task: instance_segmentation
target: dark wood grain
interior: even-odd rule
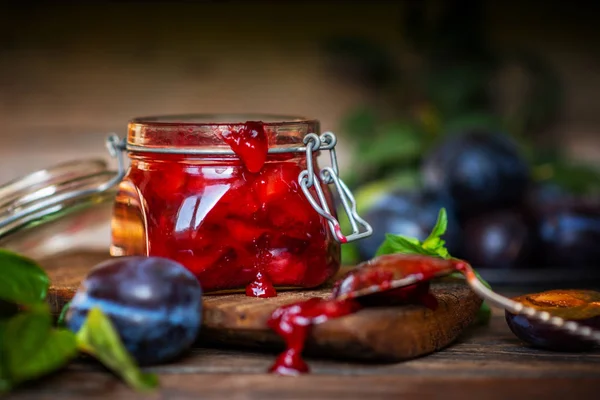
[[[89,271],[95,265],[109,258],[109,254],[105,252],[95,251],[75,251],[57,254],[39,261],[40,265],[45,269],[49,276],[51,284],[47,298],[49,304],[51,309],[54,314],[59,314],[63,307],[74,295],[82,279]]]
[[[436,310],[430,310],[422,306],[396,306],[364,309],[355,314],[318,325],[313,329],[307,342],[307,353],[338,358],[386,361],[395,361],[413,358],[441,349],[450,343],[472,322],[481,303],[480,299],[462,282],[451,281],[432,283],[432,294],[437,298],[439,305]],[[313,297],[326,298],[331,292],[330,284],[319,290],[280,292],[277,297],[268,299],[248,298],[245,294],[211,295],[203,297],[203,323],[200,340],[206,343],[261,348],[282,348],[283,342],[267,325],[267,320],[277,307]],[[93,254],[86,258],[86,253],[77,253],[42,261],[53,282],[49,295],[49,301],[55,313],[59,313],[63,305],[71,299],[91,265],[106,256]]]
[[[566,379],[561,378],[550,381],[528,378],[507,377],[501,378],[470,378],[466,377],[438,378],[384,375],[376,376],[311,376],[292,378],[283,378],[264,375],[248,375],[214,374],[209,375],[189,374],[166,375],[162,377],[163,388],[160,394],[148,395],[133,393],[107,376],[78,372],[74,372],[67,376],[62,376],[54,381],[23,392],[12,399],[128,399],[286,399],[420,399],[545,399],[593,399],[599,380],[591,378]]]
[[[375,398],[380,399],[516,399],[595,399],[600,381],[600,352],[582,353],[557,353],[524,347],[509,331],[499,310],[495,310],[490,326],[470,328],[454,343],[445,349],[427,356],[393,364],[344,362],[308,357],[312,373],[298,378],[283,378],[264,373],[274,360],[275,353],[197,347],[186,357],[172,364],[147,369],[160,374],[161,390],[153,396],[136,394],[93,362],[75,362],[63,372],[26,386],[9,397],[14,400],[35,399],[73,399],[86,398],[135,399],[150,398],[173,399],[324,399],[332,398],[349,399]]]

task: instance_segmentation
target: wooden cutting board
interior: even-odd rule
[[[450,280],[432,283],[431,291],[440,304],[435,311],[417,305],[391,306],[364,309],[355,314],[315,326],[307,343],[306,354],[349,359],[383,361],[399,361],[424,355],[443,348],[451,343],[472,323],[482,301],[462,282]],[[282,349],[283,343],[266,325],[267,319],[276,308],[285,304],[313,297],[327,297],[331,291],[331,285],[317,290],[280,292],[277,297],[268,299],[251,298],[241,294],[219,295],[208,295],[204,297],[203,328],[198,342],[203,346],[212,345],[276,349]],[[59,313],[62,308],[74,295],[81,281],[92,266],[109,257],[106,253],[90,252],[81,252],[58,255],[39,262],[47,270],[52,282],[48,298],[53,312]]]

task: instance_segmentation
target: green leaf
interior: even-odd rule
[[[422,248],[427,251],[427,254],[440,257],[440,258],[447,259],[451,258],[449,253],[445,246],[445,242],[439,238],[435,238],[422,244]]]
[[[28,380],[37,378],[54,371],[63,366],[77,354],[75,336],[72,332],[62,329],[53,329],[51,325],[51,315],[47,307],[43,309],[38,307],[32,311],[23,312],[13,317],[6,322],[2,344],[2,352],[5,356],[7,375],[12,383],[16,384]]]
[[[77,334],[77,344],[80,351],[84,352],[96,358],[115,373],[121,377],[128,385],[137,390],[149,390],[158,386],[158,379],[156,375],[142,373],[133,359],[127,351],[122,343],[118,334],[109,318],[105,316],[99,308],[93,308],[89,312],[85,322]]]
[[[421,247],[420,243],[417,239],[405,237],[400,235],[386,234],[384,242],[380,247],[376,253],[376,257],[385,254],[401,253],[408,254],[427,254],[426,250]]]
[[[439,239],[446,232],[448,223],[447,213],[445,208],[441,208],[439,212],[438,217],[436,223],[427,239],[426,238],[425,242],[431,241],[435,239]]]
[[[37,265],[34,261],[4,249],[0,249],[0,270],[2,274],[0,281],[0,299],[19,304],[28,305],[41,302],[45,299],[49,285],[49,278],[43,269]]]
[[[440,257],[446,259],[451,257],[445,247],[445,241],[440,238],[445,232],[447,228],[447,216],[446,211],[443,207],[439,212],[437,221],[428,238],[423,243],[417,239],[400,235],[386,234],[386,238],[376,253],[377,256],[384,254],[398,253],[411,254],[417,254]]]

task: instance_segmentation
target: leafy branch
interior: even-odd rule
[[[0,393],[7,392],[24,382],[39,378],[64,367],[82,351],[92,355],[121,377],[132,387],[137,390],[148,390],[156,387],[158,383],[156,376],[142,373],[126,350],[111,322],[99,309],[92,310],[88,315],[85,323],[77,334],[65,328],[52,326],[52,316],[49,308],[45,301],[51,281],[44,270],[32,260],[0,248],[0,302],[18,307],[9,307],[13,312],[0,315]]]

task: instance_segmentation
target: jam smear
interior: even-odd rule
[[[341,243],[347,243],[347,239],[343,234],[340,226],[336,224],[334,227],[334,230],[336,235],[340,242]]]
[[[266,161],[268,150],[268,139],[264,129],[264,125],[260,122],[248,121],[241,128],[235,129],[231,128],[222,132],[222,136],[225,141],[242,161],[249,172],[254,173],[258,173],[261,169]]]
[[[279,355],[269,372],[284,375],[296,375],[310,371],[301,354],[312,325],[351,314],[365,307],[398,304],[420,304],[430,309],[436,309],[438,305],[437,299],[429,291],[431,278],[459,271],[470,271],[468,264],[459,260],[445,260],[433,257],[417,255],[394,254],[384,255],[363,263],[335,283],[331,299],[312,298],[308,300],[283,306],[275,310],[268,322],[268,326],[284,339],[287,347],[285,351]],[[393,288],[393,282],[408,277],[415,278],[415,283]],[[368,288],[377,288],[367,295],[360,291]]]
[[[337,318],[356,312],[362,307],[356,300],[346,300],[342,301],[322,299],[316,297],[305,301],[284,306],[277,309],[268,321],[268,326],[283,338],[286,344],[286,350],[278,356],[274,364],[270,367],[269,372],[281,375],[293,376],[309,372],[309,367],[303,359],[302,354],[307,337],[313,324],[325,322],[330,319]]]
[[[362,263],[344,277],[337,281],[332,292],[335,297],[345,296],[350,298],[361,295],[363,290],[374,287],[377,292],[383,292],[392,289],[392,282],[404,279],[413,279],[415,283],[409,283],[400,289],[409,290],[410,285],[428,281],[437,276],[446,275],[458,270],[464,262],[457,260],[447,260],[439,258],[420,255],[402,254],[390,254],[381,256],[366,262]]]

